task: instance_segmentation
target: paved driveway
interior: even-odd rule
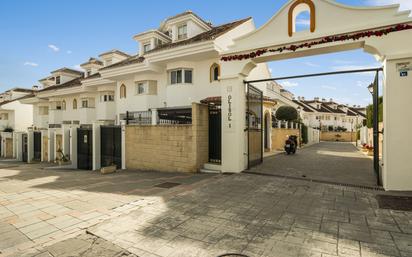
[[[291,155],[281,154],[265,158],[263,164],[250,170],[253,172],[283,176],[287,176],[312,179],[340,183],[371,186],[376,186],[376,179],[373,170],[373,161],[362,153],[351,143],[329,142],[322,142],[319,144],[314,145],[298,150],[297,155]]]
[[[365,190],[349,187],[343,187],[298,180],[246,174],[219,176],[201,186],[175,196],[168,200],[158,199],[150,204],[137,207],[129,213],[106,221],[89,229],[90,232],[123,248],[138,256],[145,257],[216,257],[226,253],[242,253],[252,257],[357,257],[412,256],[412,213],[379,209],[375,195],[386,193],[378,191]]]

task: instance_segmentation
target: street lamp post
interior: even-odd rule
[[[373,98],[373,139],[374,159],[374,168],[377,179],[378,185],[381,185],[380,173],[379,160],[379,71],[377,71],[376,74],[374,83],[370,84],[368,87],[369,92],[372,94]]]

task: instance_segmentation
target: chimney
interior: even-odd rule
[[[36,91],[40,88],[36,85],[33,85],[32,88],[33,91]]]
[[[301,97],[302,101],[306,100],[305,99],[305,97]]]
[[[333,102],[333,98],[329,98],[331,99],[328,101]]]
[[[315,97],[314,99],[315,101],[319,101],[319,97]]]
[[[326,99],[324,98],[322,98],[322,102],[326,102]]]

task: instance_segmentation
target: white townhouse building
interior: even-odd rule
[[[38,81],[43,85],[29,98],[25,99],[25,103],[33,105],[34,123],[27,135],[27,153],[22,154],[22,161],[54,161],[66,158],[70,159],[74,168],[78,168],[79,158],[85,157],[78,151],[83,151],[81,143],[91,145],[87,152],[87,169],[98,169],[103,165],[100,151],[103,137],[100,136],[100,126],[119,125],[125,120],[142,124],[156,124],[162,122],[174,122],[167,119],[170,115],[174,116],[178,112],[184,116],[191,112],[191,103],[198,103],[209,97],[217,97],[221,96],[219,53],[228,48],[235,38],[253,31],[255,27],[252,19],[248,18],[217,26],[205,21],[190,10],[167,19],[160,24],[159,28],[138,34],[132,38],[138,42],[138,54],[129,55],[116,49],[102,54],[95,58],[91,58],[80,66],[85,72],[64,68],[51,72],[50,76]],[[247,79],[262,78],[270,78],[270,73],[266,64],[260,64]],[[81,129],[92,130],[90,134],[83,135]],[[260,88],[265,88],[266,84],[256,84]],[[81,133],[81,141],[76,133]],[[273,94],[274,98],[282,95]]]
[[[16,141],[17,135],[23,132],[33,124],[33,109],[32,105],[23,103],[25,99],[32,96],[32,90],[23,88],[14,88],[0,94],[0,130],[1,132],[0,139],[1,156],[8,158],[16,158],[16,149],[17,143]]]
[[[341,130],[345,130],[349,132],[355,132],[358,128],[363,126],[366,119],[366,109],[359,106],[350,106],[337,103],[330,98],[328,102],[326,99],[315,98],[312,100],[307,100],[303,97],[299,97],[293,100],[299,107],[301,117],[305,125],[314,128],[321,128],[322,131]]]

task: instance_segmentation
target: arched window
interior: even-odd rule
[[[64,99],[62,102],[62,110],[66,110],[66,102]]]
[[[296,0],[291,6],[289,10],[288,19],[288,30],[289,36],[292,36],[294,32],[299,31],[306,26],[310,25],[310,31],[314,33],[316,26],[316,18],[315,7],[314,3],[310,0]]]
[[[122,98],[126,98],[126,87],[123,83],[120,87],[120,96],[121,100]]]
[[[210,71],[210,82],[217,81],[219,81],[220,75],[220,65],[215,63],[211,66]]]
[[[77,109],[77,101],[75,98],[73,101],[73,109]]]

